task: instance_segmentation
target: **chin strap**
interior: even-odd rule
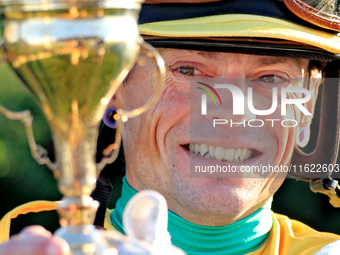
[[[106,211],[107,210],[112,191],[113,187],[109,178],[105,170],[105,169],[100,173],[95,190],[93,191],[91,195],[94,200],[98,201],[100,205],[97,211],[94,223],[94,225],[98,227],[102,227],[104,226],[104,222]]]

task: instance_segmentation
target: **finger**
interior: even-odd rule
[[[30,226],[25,228],[21,231],[19,235],[23,237],[34,236],[34,235],[39,236],[51,237],[52,234],[44,228],[40,226],[36,225],[32,226]]]
[[[70,251],[69,247],[65,240],[57,237],[50,237],[52,238],[41,236],[31,236],[27,235],[29,236],[14,239],[0,245],[0,255],[69,255]]]

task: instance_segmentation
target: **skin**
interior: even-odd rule
[[[217,117],[222,118],[222,112],[216,111],[205,117],[194,115],[190,117],[190,79],[194,76],[186,74],[192,72],[199,78],[215,77],[222,78],[258,78],[268,76],[275,76],[279,78],[302,78],[307,71],[308,61],[289,58],[278,58],[226,53],[203,53],[185,50],[159,49],[166,63],[167,71],[166,84],[160,100],[149,111],[134,119],[130,119],[126,124],[123,139],[127,169],[127,179],[130,185],[137,190],[150,188],[158,191],[165,196],[170,210],[190,222],[202,225],[217,226],[230,224],[251,214],[264,204],[275,192],[282,183],[284,175],[280,176],[272,175],[261,178],[219,178],[190,178],[190,160],[200,164],[216,164],[216,161],[196,157],[184,150],[182,146],[192,142],[231,148],[255,148],[262,153],[252,164],[270,163],[272,165],[288,165],[295,145],[295,138],[296,128],[284,129],[280,124],[272,128],[268,125],[260,129],[231,128],[227,132],[221,128],[211,132],[211,119]],[[115,108],[131,109],[138,106],[145,101],[143,91],[150,83],[148,77],[153,69],[142,67],[130,75],[125,85],[120,87],[111,103]],[[262,85],[254,86],[257,91],[254,101],[264,104],[264,109],[269,109],[268,91]],[[265,118],[283,119],[278,110]],[[304,117],[296,116],[299,121],[305,125],[311,124]],[[230,96],[221,94],[221,98],[226,98],[226,106],[231,105]],[[223,112],[227,115],[226,119],[231,118],[231,112],[226,108]],[[312,87],[311,91],[314,98],[318,94]],[[247,88],[244,84],[238,84],[243,91]],[[313,111],[313,103],[308,105],[309,110]],[[295,109],[291,109],[291,114],[296,114]],[[194,133],[197,140],[189,136]],[[144,73],[142,77],[138,73]]]
[[[52,236],[50,232],[46,231],[43,227],[39,226],[31,226],[22,230],[20,234],[11,237],[9,241],[0,245],[0,255],[29,255],[33,254],[40,255],[66,255],[70,254],[70,250],[68,245],[65,240],[57,237]]]
[[[305,77],[309,61],[289,58],[279,58],[226,53],[201,53],[196,51],[165,49],[158,49],[165,61],[167,71],[166,82],[160,99],[146,112],[136,118],[127,120],[124,127],[123,139],[127,169],[127,180],[135,190],[152,189],[158,191],[165,196],[170,211],[193,223],[210,226],[220,226],[230,224],[253,213],[259,208],[273,195],[283,182],[285,174],[279,173],[253,178],[243,175],[236,178],[190,178],[190,162],[202,165],[217,164],[217,160],[207,159],[189,152],[184,145],[191,143],[202,143],[229,148],[246,148],[255,149],[260,152],[258,156],[242,163],[249,165],[267,164],[276,165],[285,165],[289,164],[293,150],[296,145],[295,139],[297,128],[284,128],[280,125],[271,126],[268,122],[261,129],[219,127],[211,133],[211,122],[213,118],[234,118],[230,109],[231,97],[226,91],[219,90],[225,108],[218,108],[208,104],[208,109],[213,109],[205,116],[198,114],[190,114],[190,79],[194,76],[200,78],[249,78],[263,81],[263,77],[283,79]],[[69,254],[69,248],[64,240],[54,237],[40,227],[34,226],[25,229],[22,233],[0,246],[0,255],[9,254],[38,254],[53,254],[47,252],[52,250],[57,254]],[[108,106],[125,109],[132,109],[140,106],[149,98],[145,88],[155,85],[149,81],[153,74],[151,64],[143,67],[136,67],[123,85],[118,90]],[[270,93],[265,82],[251,84],[254,89],[254,108],[270,109],[271,104]],[[289,114],[294,114],[299,123],[299,127],[309,127],[312,118],[302,115],[292,107]],[[319,83],[314,83],[309,87],[313,98],[306,105],[309,111],[313,113]],[[271,116],[256,116],[257,119],[283,119],[278,108]],[[243,82],[236,85],[245,91],[248,85]],[[225,165],[231,164],[239,167],[241,163],[219,162]],[[240,116],[235,121],[242,121],[247,116]],[[47,250],[48,245],[56,245],[54,249]],[[311,77],[316,77],[320,72],[314,72]]]

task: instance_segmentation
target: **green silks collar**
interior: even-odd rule
[[[169,211],[168,216],[168,230],[171,236],[172,244],[180,248],[189,255],[199,255],[203,254],[216,255],[226,255],[243,254],[251,252],[261,247],[267,239],[270,230],[272,226],[271,206],[272,198],[268,203],[252,214],[245,218],[226,226],[216,227],[202,226],[191,223],[181,218],[177,215]],[[137,193],[127,182],[125,176],[123,180],[122,194],[121,198],[117,201],[116,207],[111,216],[112,223],[115,228],[122,233],[124,233],[122,222],[122,217],[124,209],[129,200]]]

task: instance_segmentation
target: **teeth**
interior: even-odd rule
[[[198,155],[202,156],[219,161],[238,162],[242,162],[247,160],[251,158],[253,153],[252,149],[243,148],[229,149],[231,148],[226,149],[222,147],[217,146],[217,147],[210,145],[209,147],[207,144],[191,143],[189,147],[190,151]]]
[[[224,158],[225,160],[232,161],[234,160],[235,150],[236,149],[226,149],[225,155]]]
[[[247,159],[248,157],[248,159],[252,157],[252,151],[250,150],[248,150],[246,157]]]
[[[235,154],[235,159],[239,159],[239,157],[241,153],[241,149],[236,149]]]
[[[204,156],[208,151],[208,146],[205,144],[201,144],[200,147],[200,155]]]
[[[248,150],[244,148],[244,149],[241,150],[240,157],[240,161],[243,161],[245,158],[247,154],[247,152]]]
[[[200,144],[196,143],[194,147],[194,151],[196,155],[197,154],[200,152]]]
[[[225,153],[225,149],[221,147],[216,147],[215,152],[215,158],[219,160],[222,160],[224,157]]]
[[[214,159],[215,157],[214,158],[215,150],[215,146],[209,146],[209,152],[210,158]]]

